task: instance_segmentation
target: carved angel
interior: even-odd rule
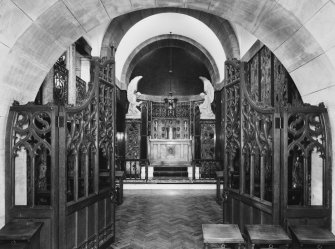
[[[204,93],[201,93],[200,95],[204,100],[204,102],[203,103],[199,105],[200,113],[201,113],[200,116],[201,119],[215,119],[215,116],[211,108],[211,103],[213,102],[214,98],[214,89],[210,81],[206,78],[202,76],[199,76],[199,78],[203,81],[204,87]]]
[[[141,112],[136,108],[143,102],[141,101],[138,102],[137,99],[141,94],[140,92],[137,92],[138,81],[143,77],[141,76],[137,76],[131,80],[128,86],[127,93],[127,98],[129,102],[129,106],[128,111],[126,115],[127,118],[141,118]]]

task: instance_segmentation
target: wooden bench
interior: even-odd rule
[[[329,249],[334,249],[335,247],[335,236],[329,231],[325,229],[310,225],[300,225],[298,226],[291,226],[289,227],[292,234],[293,242],[294,242],[295,248],[302,248]]]
[[[258,224],[256,225],[247,225],[245,226],[246,232],[248,238],[248,242],[249,248],[253,249],[256,248],[262,248],[266,247],[271,248],[289,248],[290,245],[292,241],[288,235],[281,226],[277,225],[266,225]]]
[[[116,200],[118,205],[122,204],[123,200],[123,181],[125,177],[124,171],[115,171],[115,175],[116,191],[117,195]]]
[[[221,183],[223,182],[224,176],[223,171],[216,171],[216,199],[217,203],[221,204],[222,199],[221,196]]]
[[[204,247],[205,249],[214,248],[224,248],[228,246],[232,246],[234,248],[240,249],[244,248],[242,247],[245,243],[243,238],[240,232],[238,225],[234,224],[202,224],[203,239]]]
[[[43,224],[42,222],[36,222],[24,219],[17,219],[7,223],[0,231],[0,249],[4,248],[15,249],[40,249],[40,230]]]
[[[3,242],[5,243],[0,242],[0,249],[29,249],[29,243],[27,242],[20,242],[16,243],[8,242]]]

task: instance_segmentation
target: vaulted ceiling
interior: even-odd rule
[[[203,84],[199,77],[199,76],[203,76],[207,78],[210,78],[209,72],[201,60],[189,51],[182,48],[172,47],[162,47],[154,50],[148,53],[140,59],[132,72],[131,79],[139,75],[144,77],[139,81],[138,90],[139,92],[152,95],[167,95],[171,91],[175,95],[195,95],[203,92]]]
[[[152,66],[147,65],[143,66],[144,57],[161,48],[181,48],[178,50],[173,50],[171,56],[173,59],[171,62],[176,70],[178,70],[184,74],[182,78],[186,77],[185,73],[190,73],[190,69],[194,66],[193,71],[199,70],[196,74],[189,75],[189,79],[193,78],[192,82],[200,82],[197,76],[205,76],[214,83],[219,83],[220,76],[215,61],[205,48],[193,40],[185,37],[174,35],[162,35],[148,40],[141,44],[132,52],[124,66],[121,78],[122,82],[129,82],[134,75],[133,70],[136,70],[136,75],[141,75],[141,71],[151,72],[151,76],[149,75],[140,81],[143,82],[147,82],[148,78],[162,78],[164,74],[156,75],[160,72],[152,69],[161,66],[164,73],[164,66],[166,72],[169,65],[164,65],[165,62],[171,60],[165,56],[162,56],[153,58],[155,62]],[[186,84],[185,86],[180,86],[187,89],[187,85],[186,80],[178,80],[179,84]],[[185,57],[185,64],[181,64],[180,61],[184,60],[179,53],[182,53]],[[200,69],[200,67],[206,69],[205,71]],[[175,88],[179,88],[176,84]],[[142,70],[138,69],[142,67]],[[159,82],[155,83],[159,85]],[[165,95],[165,92],[161,93]],[[170,78],[170,74],[168,78]]]

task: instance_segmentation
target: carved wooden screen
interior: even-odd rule
[[[224,160],[226,169],[225,180],[228,196],[224,211],[226,222],[239,223],[242,228],[246,224],[258,223],[305,224],[317,224],[329,227],[331,186],[329,173],[330,169],[330,141],[327,111],[323,106],[312,106],[303,104],[299,92],[284,67],[268,48],[262,46],[248,62],[244,62],[239,66],[237,60],[226,62],[226,84],[222,90],[224,110]],[[239,212],[235,211],[239,206]]]
[[[259,108],[248,99],[248,95],[244,94],[241,106],[242,111],[241,120],[242,129],[241,150],[242,158],[241,163],[244,176],[244,181],[242,184],[243,192],[251,196],[259,198],[261,200],[272,202],[273,200],[272,192],[273,181],[272,177],[273,169],[273,156],[274,146],[273,142],[274,132],[274,110],[270,108],[268,109],[263,109]]]
[[[129,120],[129,118],[126,122],[126,159],[140,159],[140,144],[141,134],[140,136],[141,128],[141,120]]]
[[[283,148],[284,153],[283,157],[284,161],[283,174],[287,176],[284,180],[283,207],[283,217],[285,217],[283,221],[284,225],[308,224],[312,224],[316,223],[323,226],[330,227],[331,223],[329,218],[331,214],[331,179],[330,138],[328,114],[326,109],[322,104],[318,107],[305,105],[304,106],[288,107],[288,111],[284,116],[284,132],[287,136]],[[312,220],[307,217],[311,214],[311,210],[314,217]]]
[[[225,93],[224,99],[225,103],[225,122],[223,126],[225,130],[224,151],[225,164],[227,168],[228,172],[228,177],[226,180],[231,188],[235,189],[239,189],[240,161],[240,85],[235,82],[235,83],[229,85],[225,88],[223,92]]]
[[[149,135],[148,133],[149,129],[149,114],[148,114],[150,103],[147,101],[141,103],[141,118],[142,122],[140,134],[141,135],[140,144],[140,158],[143,159],[147,159],[147,153],[148,155],[147,149],[148,151],[147,144],[148,143],[147,139]]]
[[[279,223],[278,206],[273,203],[278,203],[279,197],[278,189],[273,187],[275,184],[279,184],[279,169],[274,167],[279,151],[274,149],[277,145],[274,137],[278,137],[278,132],[274,129],[275,117],[275,109],[272,105],[273,101],[272,87],[271,74],[272,70],[268,68],[272,61],[272,55],[265,51],[258,54],[248,63],[240,63],[236,60],[226,62],[227,85],[223,88],[224,96],[224,115],[225,119],[224,124],[224,160],[226,168],[226,172],[225,181],[230,193],[224,211],[226,221],[239,223],[242,228],[244,224],[261,223]],[[246,203],[252,203],[258,208],[249,209],[250,207]],[[240,206],[240,212],[235,212],[237,204]],[[253,215],[246,217],[250,211]]]
[[[41,243],[41,248],[54,248],[57,243],[57,238],[49,231],[58,229],[56,220],[54,218],[53,213],[58,213],[58,190],[55,184],[58,180],[57,175],[57,150],[53,149],[58,145],[57,131],[55,126],[58,109],[56,106],[38,106],[31,104],[21,106],[17,105],[10,108],[7,137],[6,170],[6,175],[7,179],[6,184],[6,222],[13,218],[28,219],[34,219],[44,222],[41,232],[41,236],[45,238]]]
[[[114,227],[113,208],[109,198],[113,193],[114,159],[114,141],[115,123],[114,125],[115,101],[114,82],[110,76],[114,66],[113,63],[106,62],[102,65],[98,60],[93,60],[92,65],[94,73],[94,85],[89,97],[80,107],[65,107],[60,114],[64,119],[64,129],[60,129],[60,136],[66,141],[64,151],[61,151],[60,163],[64,162],[63,172],[65,181],[60,187],[60,190],[64,189],[67,204],[64,209],[60,209],[60,217],[67,221],[60,228],[60,233],[62,237],[62,248],[96,248],[111,240],[114,236]]]
[[[215,159],[215,120],[200,120],[201,134],[200,133],[201,145],[201,159]]]
[[[85,100],[87,96],[86,87],[86,82],[80,78],[81,77],[76,76],[76,105],[78,105],[82,104]]]
[[[7,137],[6,141],[8,149],[6,155],[8,165],[6,172],[8,179],[6,186],[7,190],[6,204],[8,218],[32,219],[44,223],[41,230],[41,248],[49,249],[68,248],[93,248],[106,247],[113,239],[115,235],[114,218],[114,157],[115,107],[114,64],[111,60],[102,64],[96,58],[92,63],[92,86],[90,95],[82,105],[74,107],[61,105],[57,106],[50,105],[38,106],[31,104],[21,106],[15,105],[10,110]]]
[[[54,83],[53,92],[55,104],[58,104],[63,105],[67,103],[68,103],[68,70],[65,68],[64,59],[60,58],[55,64],[53,68],[54,71],[53,82]]]
[[[127,178],[133,178],[140,179],[141,177],[141,165],[140,161],[141,151],[141,127],[142,123],[140,119],[127,119],[126,122],[126,132],[125,130],[126,137],[125,144],[126,148],[125,155],[125,165],[123,165],[123,169],[125,172]]]

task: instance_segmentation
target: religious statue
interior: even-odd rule
[[[200,95],[204,100],[204,102],[203,103],[199,105],[200,115],[200,119],[215,119],[215,115],[212,111],[211,106],[212,101],[213,103],[214,97],[214,89],[210,81],[206,78],[202,76],[198,77],[203,81],[204,87],[204,93],[201,93]]]
[[[140,119],[141,117],[141,111],[136,107],[138,106],[143,102],[141,101],[138,102],[137,99],[141,94],[140,92],[137,92],[138,81],[143,77],[141,76],[137,76],[131,80],[128,86],[127,93],[127,98],[129,102],[129,106],[128,111],[126,115],[126,118],[136,119]]]

